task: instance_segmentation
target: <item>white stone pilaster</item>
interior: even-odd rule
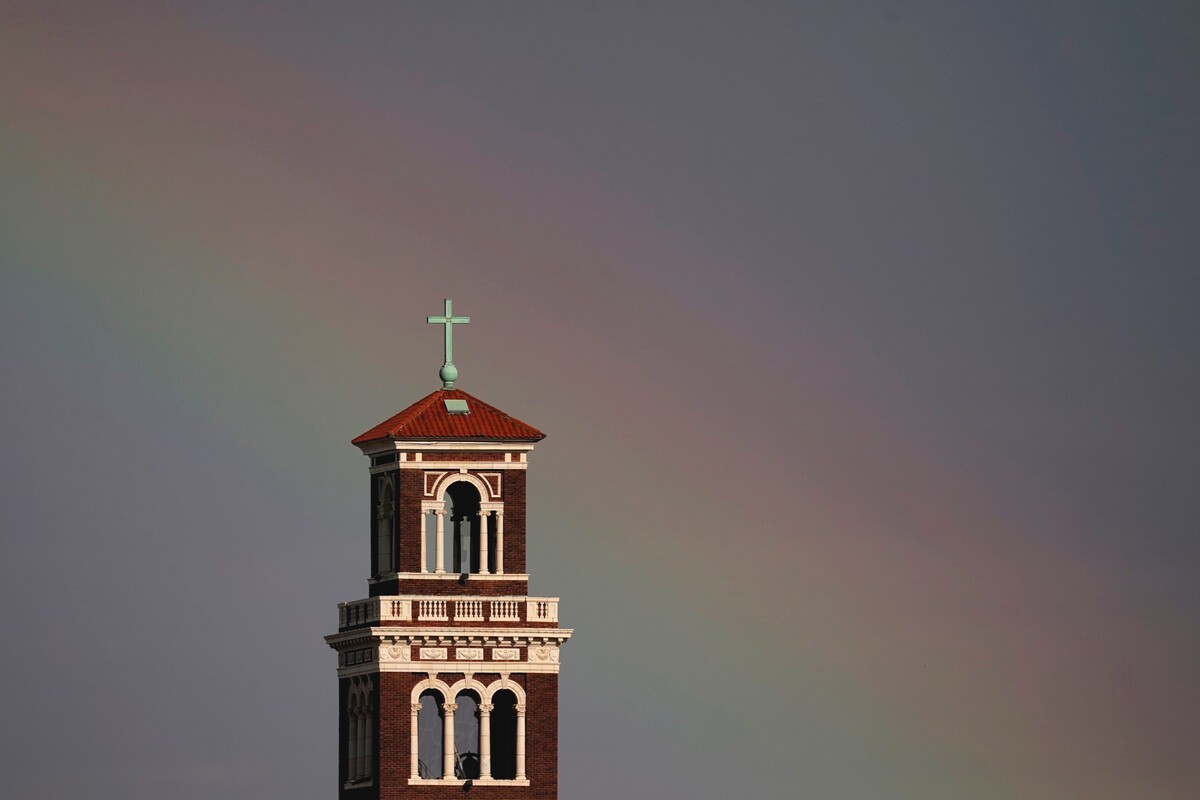
[[[516,780],[526,780],[526,706],[523,702],[516,704],[517,717],[516,768]]]
[[[436,566],[435,573],[440,574],[445,574],[445,547],[444,543],[445,523],[445,511],[441,509],[435,509],[433,513],[436,515]]]
[[[504,558],[503,535],[503,511],[497,508],[496,512],[496,574],[504,574]]]
[[[480,544],[480,574],[489,574],[488,526],[487,521],[490,511],[481,508],[479,515],[479,530],[478,532]]]
[[[442,704],[443,714],[443,779],[455,779],[455,712],[457,708],[457,703],[450,702]]]
[[[491,703],[483,703],[479,705],[480,721],[480,780],[491,780],[491,712],[495,705]]]

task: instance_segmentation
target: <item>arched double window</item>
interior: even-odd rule
[[[347,783],[361,783],[373,777],[374,771],[375,718],[374,689],[370,676],[352,679],[348,691],[346,707],[347,711],[346,723],[347,727],[347,760],[346,765]]]

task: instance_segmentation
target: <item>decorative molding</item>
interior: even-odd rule
[[[463,779],[421,778],[410,778],[408,780],[408,785],[413,786],[462,786],[467,782]],[[514,779],[493,779],[485,781],[474,779],[473,784],[478,787],[486,786],[515,787],[527,787],[531,785],[528,778]]]
[[[487,483],[490,493],[491,500],[497,500],[501,497],[502,491],[502,472],[479,472],[477,475]]]
[[[473,485],[482,500],[489,494],[490,488],[479,476],[472,471],[481,465],[477,463],[468,462],[463,465],[459,465],[456,472],[440,472],[441,477],[435,481],[432,491],[432,495],[427,494],[435,499],[441,498],[452,484],[458,482],[466,482]]]
[[[379,661],[411,661],[411,648],[406,644],[380,645],[379,656]]]
[[[528,661],[534,663],[559,663],[559,657],[558,647],[554,645],[543,644],[532,646],[528,648]]]
[[[456,470],[461,469],[476,470],[482,468],[490,470],[528,470],[528,462],[479,461],[475,462],[445,461],[428,461],[422,462],[408,461],[394,464],[376,466],[371,468],[371,474],[398,469],[416,470],[421,469]]]
[[[489,441],[417,440],[413,439],[397,440],[385,439],[359,445],[359,449],[367,455],[378,455],[393,451],[404,451],[418,453],[422,451],[455,451],[464,452],[487,451],[499,454],[505,452],[530,451],[535,448],[535,443],[528,443],[509,441]]]
[[[455,657],[460,660],[483,660],[483,649],[478,647],[457,647]]]
[[[401,580],[442,580],[457,583],[460,579],[460,575],[456,573],[444,573],[395,572],[368,579],[368,584],[373,584],[400,579]],[[469,581],[492,581],[503,580],[528,582],[530,576],[526,573],[506,573],[502,574],[490,573],[470,573]],[[524,596],[515,596],[519,599],[524,599]]]
[[[427,470],[423,472],[423,481],[424,495],[427,497],[436,497],[435,493],[435,489],[438,483],[448,472],[446,471],[431,471]]]
[[[329,646],[338,652],[338,676],[346,678],[374,673],[397,672],[436,675],[440,673],[469,673],[485,669],[483,662],[490,663],[501,676],[499,686],[507,682],[512,689],[518,685],[509,679],[509,675],[560,672],[559,645],[570,639],[574,630],[559,628],[452,627],[441,626],[391,627],[386,624],[348,630],[324,637]],[[483,658],[466,658],[460,652],[464,649],[482,651]],[[460,653],[455,659],[449,657],[451,647],[457,648]]]

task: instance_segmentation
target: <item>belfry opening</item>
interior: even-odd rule
[[[457,480],[448,487],[443,495],[444,509],[449,521],[445,531],[448,540],[445,545],[452,558],[450,569],[456,573],[477,573],[481,571],[481,553],[488,554],[489,550],[486,545],[486,519],[481,514],[480,506],[481,500],[479,492],[471,483]]]

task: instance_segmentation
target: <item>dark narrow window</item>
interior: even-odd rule
[[[393,530],[394,508],[392,482],[388,479],[383,479],[377,514],[377,574],[386,574],[394,571],[393,552]]]
[[[480,572],[480,542],[479,518],[480,508],[480,495],[473,485],[462,481],[449,485],[444,497],[447,520],[445,527],[446,541],[446,571],[455,573]]]
[[[508,690],[499,690],[493,697],[494,708],[491,713],[491,765],[493,779],[514,779],[517,773],[516,768],[517,723],[516,700],[515,694]]]
[[[433,691],[424,691],[420,697],[421,707],[418,718],[418,753],[419,757],[418,772],[419,777],[429,779],[439,779],[443,777],[443,712],[441,707],[443,702],[440,693]]]
[[[454,721],[455,751],[455,777],[462,779],[474,779],[480,776],[480,727],[478,699],[473,692],[462,692],[456,698],[457,708]]]

